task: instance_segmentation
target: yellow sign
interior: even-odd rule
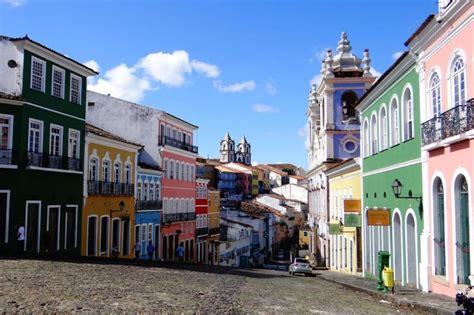
[[[389,226],[390,224],[390,211],[387,209],[379,210],[369,209],[371,210],[367,210],[367,222],[369,226]]]
[[[359,213],[360,213],[361,207],[361,201],[358,199],[351,199],[347,200],[344,200],[344,212]]]

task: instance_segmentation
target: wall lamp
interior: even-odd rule
[[[419,206],[420,216],[424,215],[423,214],[423,211],[422,196],[414,196],[413,197],[411,189],[410,191],[409,189],[408,196],[401,196],[403,185],[398,179],[396,179],[392,182],[391,186],[394,194],[397,199],[415,199],[420,201]]]

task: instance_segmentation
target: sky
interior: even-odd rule
[[[100,92],[163,110],[199,126],[194,138],[201,157],[219,157],[219,143],[227,130],[237,143],[244,134],[251,144],[253,163],[292,163],[306,168],[308,163],[305,145],[307,99],[312,80],[317,79],[323,54],[329,48],[336,49],[342,31],[347,32],[354,53],[361,58],[364,49],[369,48],[374,74],[382,74],[405,48],[404,43],[429,14],[437,12],[437,0],[395,0],[323,1],[217,0],[171,1],[131,0],[116,1],[108,0],[0,0],[0,34],[13,37],[27,36],[43,44],[99,71],[100,75],[89,79],[88,88]]]

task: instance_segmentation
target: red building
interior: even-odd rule
[[[196,205],[195,209],[196,215],[196,233],[197,255],[197,263],[207,263],[208,257],[207,259],[208,254],[207,245],[207,240],[209,232],[208,227],[208,187],[209,179],[197,178],[196,181]]]
[[[159,139],[158,143],[161,154],[163,168],[165,173],[162,184],[163,209],[161,230],[162,240],[162,253],[161,257],[165,260],[176,260],[176,248],[181,244],[185,249],[183,257],[185,261],[195,261],[196,257],[196,244],[195,240],[196,224],[195,200],[196,190],[196,183],[195,179],[196,169],[196,159],[198,151],[197,147],[193,145],[193,133],[198,127],[170,114],[163,112],[159,117]]]

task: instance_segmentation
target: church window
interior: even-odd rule
[[[342,94],[341,99],[343,118],[343,120],[347,120],[352,118],[356,118],[356,114],[355,105],[358,99],[357,95],[355,92],[351,91],[346,91]]]

